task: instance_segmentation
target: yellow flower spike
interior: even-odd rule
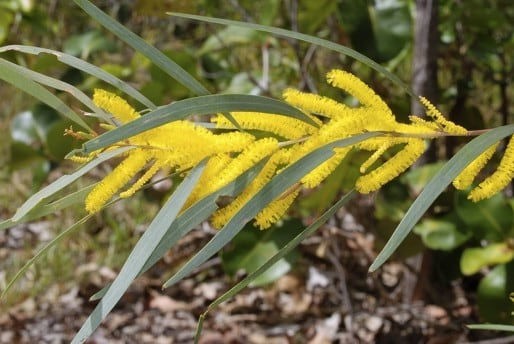
[[[369,173],[358,178],[356,185],[356,189],[360,192],[366,194],[375,191],[385,184],[393,179],[403,172],[417,160],[422,155],[425,150],[425,144],[423,140],[419,139],[409,139],[407,145],[399,152],[385,163]]]
[[[314,188],[322,182],[333,172],[346,156],[351,149],[352,148],[338,148],[334,149],[335,153],[331,158],[322,163],[306,175],[301,179],[301,183],[308,188]]]
[[[133,185],[128,189],[126,191],[122,192],[119,194],[120,198],[127,198],[132,196],[133,195],[147,182],[163,167],[159,162],[155,162]]]
[[[499,143],[496,143],[485,151],[477,158],[470,163],[459,175],[453,182],[454,187],[459,190],[463,190],[467,188],[471,185],[478,174],[485,166],[494,154]]]
[[[192,122],[180,120],[181,121],[175,121],[142,133],[149,146],[161,148],[168,148],[172,149],[183,148],[194,154],[201,151],[212,150],[212,143],[214,145],[215,135],[207,129],[203,127],[195,125]],[[192,142],[198,143],[193,145]]]
[[[314,94],[301,92],[294,89],[286,89],[283,93],[283,97],[286,102],[309,113],[319,114],[319,115],[330,118],[335,118],[349,116],[352,114],[353,109],[332,99],[322,96]]]
[[[334,119],[321,127],[319,131],[309,137],[306,141],[299,145],[295,146],[292,152],[292,163],[305,155],[322,146],[331,142],[356,134],[363,132],[365,128],[365,119],[359,116],[351,117]]]
[[[69,160],[76,163],[86,163],[94,159],[97,155],[98,154],[90,154],[87,156],[73,156],[66,158]]]
[[[439,125],[437,123],[425,120],[422,118],[418,116],[409,116],[409,118],[413,126],[416,127],[428,129],[432,131],[439,131],[440,129]]]
[[[267,156],[272,154],[279,149],[278,141],[273,138],[263,138],[252,143],[228,164],[218,175],[216,179],[204,186],[207,189],[214,191],[226,185]]]
[[[360,167],[360,173],[365,173],[369,167],[375,163],[391,146],[388,144],[384,144],[375,151]]]
[[[238,131],[236,132],[232,132],[215,135],[215,143],[213,148],[219,153],[230,152],[239,152],[255,141],[255,137],[250,134]]]
[[[468,198],[475,202],[491,197],[506,187],[512,180],[514,176],[514,136],[512,136],[507,146],[504,154],[495,172],[472,190],[468,196]]]
[[[348,72],[340,70],[332,70],[327,75],[327,81],[332,85],[345,91],[356,98],[362,105],[370,107],[379,112],[384,116],[384,120],[390,119],[394,119],[394,115],[386,103],[366,84],[356,76]]]
[[[108,175],[100,182],[95,187],[87,196],[85,202],[86,211],[90,213],[94,213],[101,209],[116,193],[119,190],[131,180],[133,176],[145,166],[149,159],[147,152],[142,149],[135,149],[128,152],[128,156]]]
[[[280,155],[282,151],[277,151],[268,161],[263,168],[251,183],[244,189],[242,193],[235,198],[230,204],[216,211],[212,216],[211,221],[214,227],[218,229],[222,228],[236,212],[240,210],[244,204],[245,204],[274,176],[278,165],[281,159]]]
[[[115,116],[115,118],[124,124],[134,120],[141,116],[129,105],[127,101],[113,93],[100,89],[95,89],[94,91],[93,100],[94,104]]]
[[[296,189],[284,196],[279,197],[266,206],[265,208],[261,210],[255,218],[255,224],[262,230],[268,228],[282,218],[299,194],[300,190],[301,189],[297,188]]]
[[[231,160],[230,154],[222,153],[210,157],[202,174],[198,182],[189,196],[183,208],[186,209],[199,200],[204,197],[217,190],[206,187],[207,185],[212,184],[212,180],[216,178],[221,171],[228,165]]]
[[[317,128],[295,118],[279,115],[266,113],[246,112],[233,112],[232,115],[242,128],[247,129],[265,131],[275,134],[289,140],[297,139],[313,133],[317,130]],[[216,123],[216,128],[235,128],[231,122],[223,115],[218,115],[212,118],[212,121]]]
[[[419,96],[419,100],[426,109],[426,114],[433,118],[436,123],[440,125],[445,132],[452,134],[467,134],[467,129],[452,122],[446,119],[440,112],[429,100],[424,97]]]

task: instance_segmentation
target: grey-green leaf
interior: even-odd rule
[[[466,145],[445,164],[426,186],[407,212],[384,247],[370,267],[368,271],[375,271],[391,256],[422,216],[436,199],[446,188],[460,173],[463,169],[489,147],[500,140],[514,133],[514,124],[496,128],[474,139]]]
[[[71,55],[62,52],[44,48],[21,45],[7,45],[9,46],[0,47],[0,53],[8,51],[17,51],[29,54],[38,55],[42,53],[54,55],[60,62],[89,74],[115,87],[138,101],[142,104],[151,109],[155,109],[156,105],[134,88],[120,79],[114,76],[100,68],[81,59]]]
[[[161,209],[140,239],[125,262],[119,274],[113,282],[105,295],[95,309],[86,320],[79,331],[75,336],[72,343],[81,343],[87,339],[99,325],[101,322],[114,307],[136,277],[161,240],[183,206],[191,192],[195,186],[206,164],[206,159],[193,169],[177,188]]]
[[[179,120],[194,114],[199,115],[235,111],[250,111],[279,114],[296,118],[311,124],[316,125],[308,116],[296,108],[282,101],[262,96],[227,94],[194,97],[182,100],[163,106],[137,119],[115,129],[107,132],[87,142],[83,146],[84,153],[90,152],[120,141],[150,129],[154,128],[172,121]]]
[[[160,51],[147,43],[140,37],[126,28],[121,24],[109,16],[87,0],[72,0],[92,18],[96,20],[107,29],[127,44],[151,60],[156,65],[187,88],[197,95],[205,95],[210,93],[208,90],[181,67],[167,57]]]
[[[96,158],[83,166],[73,173],[68,175],[63,175],[54,182],[39,191],[30,197],[17,211],[11,220],[15,222],[20,220],[39,204],[65,187],[72,183],[95,167],[101,163],[114,157],[132,148],[130,147],[123,147],[108,152],[102,153]]]
[[[30,79],[19,71],[19,66],[4,59],[0,58],[0,78],[41,101],[54,109],[63,115],[91,132],[92,130],[73,110],[57,97],[45,88]]]
[[[414,96],[414,94],[410,88],[394,74],[376,62],[354,50],[339,44],[320,38],[284,29],[268,26],[238,21],[215,18],[190,14],[178,13],[167,13],[171,16],[224,25],[229,25],[242,27],[270,33],[279,36],[303,41],[326,48],[351,57],[379,72],[394,83],[403,88],[406,92],[412,96]]]

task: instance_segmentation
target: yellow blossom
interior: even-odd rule
[[[216,190],[205,189],[205,185],[210,182],[217,177],[220,172],[228,165],[231,160],[230,155],[226,153],[222,153],[210,157],[202,174],[198,182],[189,196],[183,208],[186,209],[209,193]]]
[[[234,112],[230,113],[243,129],[266,131],[282,137],[289,140],[295,140],[313,133],[317,130],[317,128],[295,118],[279,115],[266,113],[246,112]],[[216,123],[217,128],[235,128],[233,124],[223,115],[218,115],[212,118],[212,121]],[[321,124],[319,120],[311,116],[311,119],[313,119]]]
[[[472,190],[468,196],[469,199],[476,202],[484,199],[489,198],[503,189],[511,182],[514,176],[514,136],[512,136],[509,141],[504,154],[495,172]]]
[[[478,174],[485,166],[494,154],[499,143],[497,143],[490,147],[469,164],[459,175],[453,182],[453,184],[456,189],[463,190],[467,188],[471,185]]]
[[[419,139],[408,139],[408,142],[404,148],[383,164],[367,174],[359,177],[356,183],[356,189],[362,193],[369,193],[378,190],[383,185],[390,181],[406,170],[410,166],[422,155],[425,150],[425,144],[423,140]]]
[[[281,158],[282,150],[280,150],[272,155],[259,173],[247,186],[240,195],[239,195],[228,205],[220,209],[213,214],[211,221],[214,227],[219,228],[223,227],[236,212],[240,210],[248,201],[251,198],[274,176]]]
[[[451,121],[447,120],[433,104],[429,100],[424,97],[419,97],[420,102],[425,106],[427,114],[434,119],[437,124],[440,125],[443,130],[448,133],[458,135],[467,133],[467,131],[464,127],[457,125]]]
[[[131,121],[140,117],[140,115],[122,98],[110,92],[106,91],[102,89],[94,89],[93,102],[99,107],[115,116],[115,118],[123,124],[127,123]]]
[[[286,89],[283,93],[284,100],[290,104],[301,109],[306,112],[315,114],[330,118],[337,118],[351,115],[353,109],[332,99],[322,96],[314,94],[302,92],[294,89]]]
[[[88,212],[91,213],[97,212],[107,202],[125,185],[131,180],[133,176],[145,166],[149,159],[148,154],[142,149],[134,149],[129,151],[128,155],[114,170],[95,186],[95,188],[87,195],[85,202],[85,207]]]
[[[334,86],[342,89],[357,99],[363,106],[372,108],[376,111],[380,113],[384,120],[394,119],[394,116],[392,112],[385,102],[365,83],[354,75],[350,73],[340,70],[332,70],[327,75],[327,79],[330,84]]]
[[[263,209],[259,212],[255,218],[255,224],[262,229],[266,229],[268,228],[282,218],[296,198],[300,192],[300,188],[296,188],[291,192],[274,200],[270,203]]]

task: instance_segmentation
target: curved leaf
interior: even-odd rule
[[[471,325],[466,325],[469,329],[474,330],[480,330],[499,331],[514,332],[514,325],[496,324],[469,324]]]
[[[19,66],[4,59],[0,58],[0,78],[41,101],[54,109],[63,115],[91,132],[93,131],[77,114],[60,99],[45,88],[30,79],[19,71]]]
[[[339,44],[334,43],[330,41],[312,36],[284,29],[268,26],[231,20],[222,19],[196,15],[175,12],[173,13],[166,13],[172,16],[206,22],[224,25],[230,25],[242,27],[270,33],[279,36],[303,41],[326,48],[351,57],[379,72],[394,83],[404,89],[410,96],[415,96],[412,90],[402,81],[395,75],[379,64],[362,54],[354,50]]]
[[[65,196],[60,199],[48,204],[38,207],[27,213],[18,220],[14,221],[11,219],[5,220],[0,222],[0,230],[6,229],[21,223],[27,222],[47,215],[55,213],[70,206],[78,203],[83,201],[88,193],[89,193],[96,184],[94,184],[83,188],[75,192]]]
[[[71,55],[62,52],[44,48],[21,45],[7,45],[9,46],[0,47],[0,53],[8,51],[17,51],[29,54],[38,55],[42,53],[54,55],[60,62],[91,75],[115,87],[133,98],[150,109],[155,109],[156,105],[134,88],[125,82],[100,68],[81,59]]]
[[[197,343],[202,329],[203,320],[209,311],[231,298],[238,293],[271,267],[279,261],[301,243],[306,238],[312,234],[331,217],[356,194],[355,189],[345,195],[324,213],[319,217],[309,226],[303,230],[295,237],[255,271],[251,273],[210,304],[205,312],[200,317],[197,330],[195,337],[195,343]]]
[[[66,236],[71,233],[81,225],[91,218],[95,214],[90,214],[85,216],[63,231],[48,243],[42,248],[30,259],[26,262],[22,268],[18,270],[16,274],[8,283],[5,288],[0,295],[1,300],[19,278],[24,275],[27,270],[41,257],[48,252],[48,250],[57,244]]]
[[[145,263],[156,248],[187,199],[187,198],[195,186],[205,166],[206,159],[192,170],[177,188],[161,209],[137,243],[122,267],[120,272],[109,288],[105,295],[83,324],[81,328],[72,340],[72,343],[82,343],[89,337],[107,315],[111,311],[141,270]]]
[[[31,70],[27,68],[20,66],[16,64],[11,64],[11,67],[28,78],[43,85],[51,87],[55,89],[69,93],[71,95],[94,112],[99,115],[105,120],[109,120],[109,116],[101,109],[94,104],[91,99],[80,90],[72,85],[62,81]]]
[[[282,101],[267,97],[250,95],[226,94],[212,95],[202,96],[181,100],[161,107],[135,120],[99,136],[87,142],[83,146],[83,151],[87,153],[107,146],[150,129],[154,128],[169,122],[181,119],[194,114],[199,115],[235,111],[252,111],[279,114],[296,118],[314,125],[317,125],[309,117],[299,110]]]
[[[409,233],[414,226],[435,200],[460,173],[469,164],[490,146],[502,139],[514,133],[514,124],[496,128],[480,136],[475,138],[467,144],[448,161],[431,180],[426,186],[411,206],[380,253],[372,264],[369,269],[370,272],[374,271],[380,267],[394,252]]]
[[[100,154],[98,157],[81,167],[75,172],[71,174],[62,176],[52,183],[31,196],[17,211],[11,220],[15,222],[20,220],[44,200],[53,195],[79,178],[101,163],[114,157],[132,148],[133,147],[124,147]]]
[[[305,175],[332,156],[334,148],[349,146],[373,137],[381,135],[381,133],[371,133],[371,132],[332,142],[313,151],[286,168],[269,182],[246,203],[229,221],[211,240],[174,275],[164,284],[163,288],[167,288],[179,281],[211,257],[229,242],[244,226],[249,221],[258,214],[260,210],[287,190]]]
[[[89,0],[72,0],[92,18],[96,20],[107,29],[127,44],[148,58],[161,69],[197,95],[206,95],[210,93],[207,89],[181,67],[167,57],[160,51],[147,43],[140,37],[129,30],[95,6]]]
[[[166,233],[159,244],[148,259],[142,268],[139,274],[140,275],[149,269],[182,237],[198,225],[209,217],[212,213],[218,209],[216,201],[220,196],[227,196],[234,197],[239,194],[258,173],[262,168],[266,159],[265,159],[245,172],[233,181],[222,188],[214,192],[200,200],[184,211],[169,227]],[[93,295],[90,299],[92,301],[100,299],[106,293],[108,286]]]

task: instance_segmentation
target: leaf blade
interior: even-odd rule
[[[170,59],[160,51],[146,42],[140,37],[126,28],[121,24],[109,16],[97,7],[87,0],[72,0],[92,18],[96,20],[103,26],[127,44],[148,58],[165,72],[178,81],[194,93],[198,95],[206,95],[210,93],[206,88],[181,67]]]
[[[69,66],[96,77],[101,80],[117,88],[138,101],[142,104],[151,109],[155,109],[156,105],[152,103],[149,99],[133,87],[127,83],[98,67],[72,55],[58,51],[44,48],[21,45],[7,45],[9,46],[0,47],[0,53],[8,51],[17,51],[29,54],[36,55],[43,53],[53,55],[57,58],[57,60]]]
[[[81,343],[87,339],[99,325],[106,315],[111,311],[137,275],[166,232],[167,228],[173,222],[199,178],[206,164],[206,159],[194,168],[177,188],[172,195],[161,209],[133,249],[124,264],[122,268],[105,295],[95,309],[89,316],[80,329],[73,338],[72,343]]]
[[[4,59],[0,58],[0,78],[32,96],[51,107],[64,116],[91,132],[93,131],[77,114],[60,99],[45,88],[30,79],[24,75],[17,69],[18,66]]]
[[[511,124],[493,129],[486,133],[477,137],[468,143],[447,162],[435,175],[426,186],[411,206],[395,230],[382,250],[371,265],[368,271],[372,272],[379,268],[392,254],[410,232],[414,226],[435,200],[444,190],[460,173],[464,168],[489,147],[500,140],[514,133],[514,124]]]
[[[193,114],[198,115],[233,111],[252,111],[281,114],[292,117],[315,124],[309,117],[299,110],[284,102],[271,98],[260,96],[237,94],[217,94],[184,99],[161,107],[137,119],[115,129],[107,132],[83,144],[83,151],[87,153],[107,146],[129,137],[172,121],[181,119]]]
[[[15,214],[11,219],[13,221],[18,221],[26,215],[45,199],[53,195],[82,176],[101,163],[131,149],[131,147],[123,147],[111,151],[102,153],[96,158],[83,166],[73,173],[68,175],[64,175],[57,179],[56,181],[35,193],[21,206],[17,210]]]
[[[238,21],[215,18],[197,15],[173,12],[173,13],[168,12],[167,14],[171,16],[188,19],[224,25],[232,25],[270,33],[279,36],[299,40],[326,48],[351,57],[381,73],[394,83],[402,88],[410,95],[414,97],[414,92],[402,81],[395,75],[379,64],[362,54],[354,50],[327,40],[301,33],[279,28],[263,25]]]

